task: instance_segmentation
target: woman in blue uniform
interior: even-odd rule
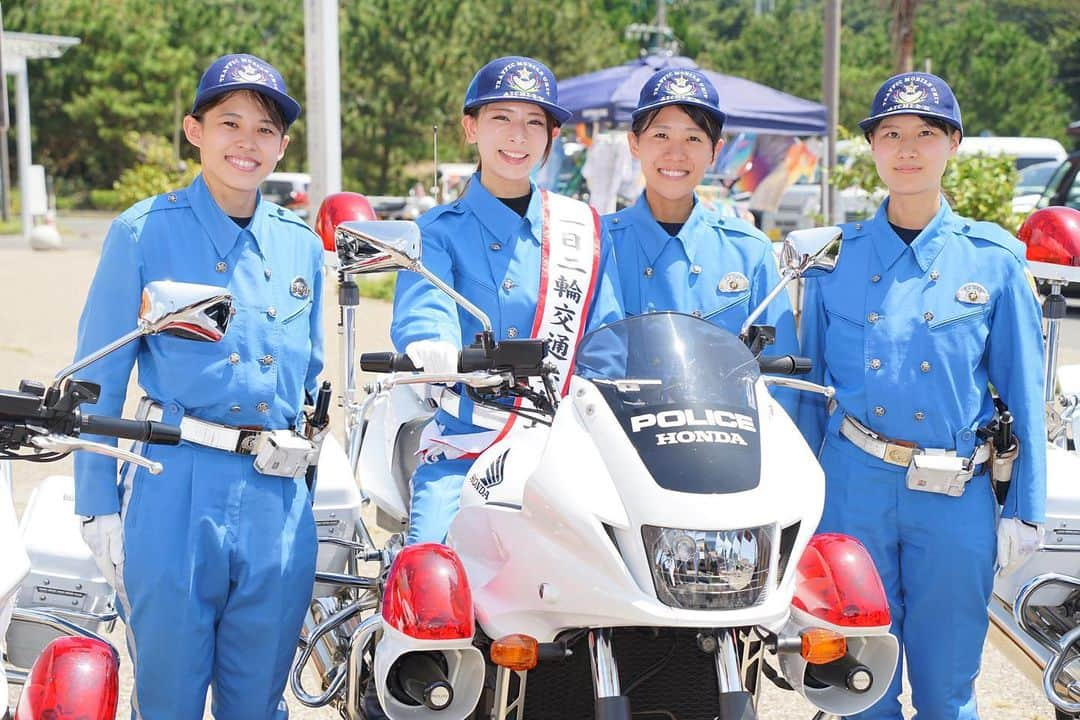
[[[465,96],[462,124],[467,142],[476,145],[481,162],[461,199],[433,209],[420,218],[424,265],[486,313],[491,320],[497,340],[536,337],[549,340],[548,360],[558,366],[560,389],[564,391],[578,341],[585,332],[622,318],[620,290],[611,259],[610,242],[593,210],[583,203],[536,188],[529,174],[546,159],[554,137],[571,113],[558,105],[556,79],[545,65],[527,57],[504,57],[488,63],[474,76]],[[421,440],[422,462],[413,475],[408,542],[443,541],[459,507],[461,487],[472,460],[511,427],[506,418],[477,412],[469,399],[448,390],[440,395],[440,408]],[[394,344],[425,372],[456,372],[458,350],[473,342],[481,324],[430,283],[414,273],[404,272],[398,276],[391,333]]]
[[[906,73],[887,80],[876,94],[869,117],[861,122],[877,171],[889,194],[872,220],[842,225],[844,241],[838,265],[832,274],[808,282],[801,332],[804,353],[814,361],[814,379],[836,387],[835,408],[804,394],[798,423],[812,447],[818,448],[827,481],[826,508],[818,530],[851,533],[867,546],[879,570],[890,601],[894,631],[907,659],[912,699],[920,718],[976,719],[973,681],[979,670],[995,564],[1006,572],[1035,548],[1044,514],[1046,457],[1043,406],[1043,352],[1040,309],[1027,271],[1023,246],[998,225],[957,216],[942,195],[940,178],[963,137],[960,110],[949,86],[934,74]],[[988,475],[988,446],[977,434],[996,414],[990,385],[1011,410],[1020,447],[1007,497],[999,513]],[[899,666],[884,699],[859,717],[901,719]]]
[[[156,335],[114,353],[79,373],[103,388],[95,413],[120,415],[132,367],[138,362],[140,385],[153,404],[144,414],[181,427],[184,441],[176,447],[146,446],[141,452],[165,465],[158,477],[127,465],[118,488],[115,460],[83,452],[75,459],[76,511],[85,517],[83,534],[103,571],[117,589],[135,675],[133,717],[202,719],[207,687],[213,685],[213,714],[219,718],[262,720],[287,717],[282,692],[313,583],[317,538],[305,479],[264,474],[254,468],[251,446],[240,442],[240,432],[294,429],[323,365],[321,315],[323,249],[315,234],[294,214],[262,199],[258,188],[287,149],[287,129],[301,111],[276,68],[251,55],[227,55],[214,62],[200,79],[191,113],[184,120],[185,137],[198,148],[203,171],[189,187],[141,201],[122,214],[110,228],[80,321],[77,356],[83,356],[135,328],[143,285],[161,279],[225,286],[233,295],[235,312],[225,337],[216,344]]]
[[[779,281],[776,261],[769,239],[750,224],[727,215],[698,198],[694,191],[715,161],[723,143],[721,133],[725,119],[715,87],[702,72],[690,68],[660,70],[643,86],[627,137],[632,155],[640,161],[646,188],[634,205],[604,218],[604,224],[611,234],[627,315],[672,310],[696,315],[737,334],[748,315]],[[784,292],[771,303],[759,321],[776,327],[776,341],[765,354],[797,354],[797,343],[789,296]],[[786,405],[795,396],[781,393]]]

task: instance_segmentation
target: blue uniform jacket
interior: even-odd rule
[[[220,424],[278,429],[293,427],[302,409],[305,390],[314,395],[317,377],[323,366],[321,313],[323,249],[315,234],[295,214],[260,198],[248,227],[243,230],[219,208],[200,175],[188,188],[142,200],[119,216],[110,227],[79,324],[76,356],[81,358],[135,328],[142,288],[152,280],[173,280],[228,287],[233,296],[235,313],[222,342],[205,343],[163,335],[149,337],[120,349],[79,372],[78,377],[102,385],[98,404],[84,407],[87,413],[117,416],[121,413],[132,367],[138,361],[138,381],[146,394],[165,405],[164,421],[176,423],[184,414]],[[75,458],[76,512],[87,516],[119,512],[115,459],[79,452]]]
[[[644,192],[634,205],[604,217],[604,225],[610,231],[627,315],[673,310],[701,317],[737,335],[747,316],[779,282],[778,266],[769,239],[753,226],[737,218],[727,216],[696,198],[693,210],[677,236],[671,237],[654,218]],[[789,296],[785,291],[775,298],[756,322],[776,327],[776,343],[766,349],[765,355],[798,355],[798,344]],[[797,400],[793,392],[782,390],[776,395],[790,413]]]
[[[531,201],[523,219],[482,186],[478,174],[473,176],[464,195],[455,202],[434,208],[418,219],[422,235],[422,261],[425,267],[488,314],[497,339],[528,338],[533,327],[539,292],[542,221],[540,193],[534,185]],[[416,273],[404,271],[397,278],[391,334],[394,345],[400,352],[417,340],[443,340],[460,347],[470,344],[482,329],[478,320],[456,305],[452,299]],[[600,260],[593,301],[585,331],[590,331],[623,318],[619,280],[614,268],[610,236],[602,232]],[[437,419],[452,432],[476,432],[469,419],[468,403],[463,403],[461,424],[441,410]]]
[[[842,225],[844,237],[838,265],[831,274],[807,281],[801,330],[802,352],[813,360],[814,371],[807,379],[835,386],[838,410],[829,417],[822,397],[801,394],[798,423],[812,449],[820,447],[826,432],[836,433],[845,413],[883,436],[913,442],[922,447],[952,449],[969,455],[977,442],[974,431],[995,416],[989,385],[993,386],[1012,412],[1021,450],[1002,515],[1038,523],[1044,519],[1046,469],[1041,310],[1028,276],[1024,247],[997,224],[973,221],[956,215],[942,199],[942,208],[909,247],[891,230],[886,217],[887,198],[871,221]]]

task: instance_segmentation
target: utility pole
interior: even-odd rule
[[[7,75],[6,70],[3,66],[3,12],[2,3],[0,3],[0,197],[0,217],[5,223],[9,220],[10,212],[10,190],[11,186],[10,173],[10,163],[8,145],[8,135],[10,123],[8,101],[7,84],[6,79]]]
[[[342,188],[341,155],[338,0],[304,0],[305,34],[306,92],[305,114],[306,120],[308,161],[312,182],[309,192],[310,222],[314,221],[318,207],[328,194],[339,192]]]
[[[841,0],[826,0],[825,4],[823,70],[823,84],[822,91],[824,103],[826,107],[827,129],[826,154],[825,161],[822,171],[822,210],[826,222],[832,224],[842,223],[838,205],[838,190],[830,183],[830,174],[837,161],[836,151],[839,96],[840,43],[841,13]]]
[[[892,26],[892,42],[894,54],[894,74],[911,72],[914,68],[914,22],[916,10],[920,0],[892,0],[893,19]]]

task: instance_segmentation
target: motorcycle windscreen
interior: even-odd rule
[[[735,335],[704,320],[678,313],[666,312],[635,316],[597,330],[585,336],[578,350],[574,373],[596,384],[656,483],[667,490],[690,493],[733,493],[753,489],[759,484],[761,460],[758,414],[754,385],[760,374],[756,359]]]

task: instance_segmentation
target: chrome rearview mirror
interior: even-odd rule
[[[419,226],[413,221],[350,221],[337,225],[335,235],[340,272],[344,275],[359,275],[390,271],[408,270],[419,274],[448,295],[465,310],[478,319],[486,332],[492,332],[491,322],[485,313],[438,277],[425,268],[420,261],[422,244]]]
[[[781,260],[783,267],[795,273],[797,277],[812,277],[831,272],[835,267],[839,257],[843,234],[841,228],[834,226],[796,230],[789,233],[784,241],[781,254]]]
[[[841,229],[836,226],[795,230],[788,234],[783,244],[781,254],[781,280],[748,316],[741,327],[739,334],[745,341],[753,324],[766,308],[786,287],[791,281],[801,277],[813,277],[829,273],[835,268],[840,252],[843,234]]]
[[[335,238],[340,271],[350,274],[366,274],[389,271],[414,269],[421,257],[421,235],[417,223],[410,221],[352,221],[339,224],[336,229]]]
[[[142,334],[167,334],[198,341],[216,342],[224,336],[231,318],[232,297],[224,287],[166,281],[154,281],[144,286],[139,315],[139,328]]]
[[[135,329],[104,347],[61,370],[54,378],[51,388],[58,388],[68,377],[104,356],[141,337],[156,334],[167,334],[198,341],[216,342],[224,336],[232,316],[232,298],[230,292],[222,287],[169,281],[153,281],[144,286]]]

